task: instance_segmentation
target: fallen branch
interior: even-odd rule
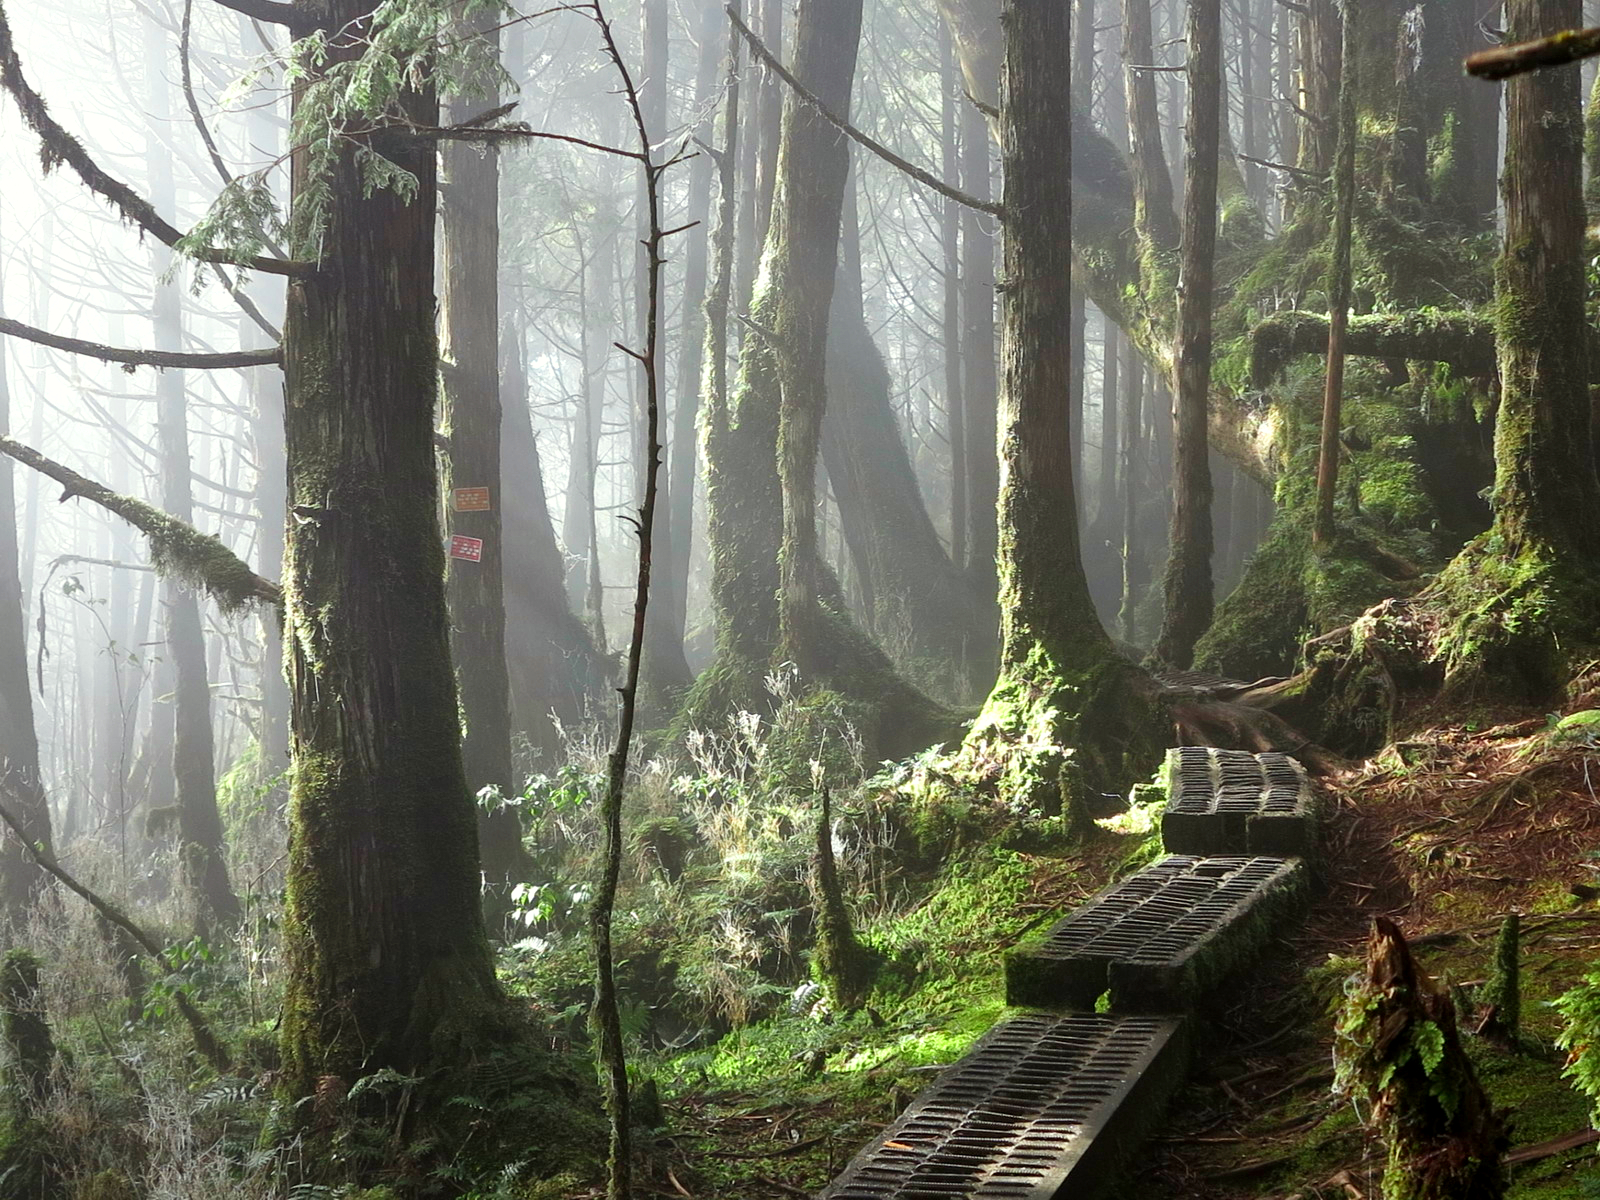
[[[153,562],[157,570],[204,588],[226,614],[236,612],[253,603],[283,604],[280,586],[256,574],[215,536],[202,533],[192,526],[136,498],[115,492],[12,439],[0,436],[0,452],[62,484],[61,502],[79,496],[117,515],[144,533],[150,541]]]
[[[0,333],[56,349],[124,365],[128,370],[140,366],[182,369],[234,369],[281,364],[283,356],[281,348],[244,351],[201,353],[155,350],[126,349],[50,333],[11,319],[0,317]]]
[[[1584,1129],[1539,1143],[1514,1149],[1504,1156],[1503,1162],[1507,1165],[1538,1161],[1600,1141],[1600,1130]]]
[[[77,880],[62,867],[47,846],[28,839],[21,824],[5,805],[0,805],[0,819],[39,866],[84,900],[106,921],[125,932],[139,948],[169,975],[177,973],[181,968],[152,937],[114,905],[99,896]],[[181,991],[173,990],[173,995],[180,1012],[189,1026],[197,1048],[219,1074],[231,1074],[232,1064],[227,1052],[204,1018]]]

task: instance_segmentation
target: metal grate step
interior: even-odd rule
[[[1055,1200],[1070,1186],[1073,1198],[1093,1196],[1160,1117],[1168,1098],[1182,1080],[1187,1066],[1181,1019],[1084,1014],[1024,1014],[993,1027],[962,1060],[942,1073],[880,1138],[861,1152],[823,1194],[823,1200]]]
[[[1168,751],[1163,772],[1168,798],[1162,818],[1162,841],[1169,853],[1198,855],[1237,854],[1288,856],[1314,853],[1318,818],[1313,786],[1302,766],[1294,758],[1278,753],[1257,754],[1204,747],[1184,747]]]
[[[1113,1012],[1179,1012],[1195,1006],[1235,968],[1261,946],[1279,920],[1302,909],[1307,897],[1307,873],[1301,859],[1238,856],[1203,858],[1174,854],[1102,891],[1081,908],[1006,957],[1007,1003],[1029,1007],[1089,1010],[1108,989]]]

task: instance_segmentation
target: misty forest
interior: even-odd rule
[[[668,1200],[1479,1200],[1600,1198],[1600,32],[1581,0],[151,0],[147,0],[0,0],[0,1197],[4,1200]]]

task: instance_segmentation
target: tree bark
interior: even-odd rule
[[[325,1075],[348,1082],[385,1066],[407,1073],[460,1063],[504,1031],[504,1007],[480,915],[476,817],[463,770],[456,691],[451,667],[433,437],[438,351],[433,309],[436,173],[433,143],[399,135],[377,148],[417,181],[410,203],[390,189],[367,190],[349,147],[339,147],[330,177],[321,269],[290,288],[285,327],[289,491],[295,519],[289,527],[285,595],[294,761],[284,925],[286,980],[281,1034],[286,1092],[310,1096]],[[366,0],[299,0],[296,33],[327,32],[334,61],[356,51],[337,31],[361,30],[371,8]],[[407,88],[401,99],[408,116],[419,125],[438,125],[438,104],[431,91]],[[296,200],[303,199],[311,164],[301,148],[291,168]]]
[[[1086,820],[1093,791],[1120,790],[1124,776],[1146,769],[1141,760],[1153,752],[1151,728],[1132,689],[1133,668],[1117,654],[1096,616],[1081,559],[1073,481],[1074,459],[1067,408],[1071,370],[1070,309],[1072,211],[1071,83],[1060,64],[1070,58],[1069,17],[1060,0],[1006,0],[1002,12],[1006,73],[999,123],[1004,178],[1003,337],[1000,406],[999,592],[1002,618],[1000,678],[967,738],[959,761],[1015,805],[1069,814],[1078,825]]]
[[[198,590],[168,576],[163,582],[167,643],[175,678],[172,768],[176,782],[177,832],[185,880],[201,906],[200,925],[204,930],[214,921],[229,926],[243,913],[228,879],[222,824],[217,806],[210,686]],[[184,377],[181,371],[165,370],[156,381],[157,439],[160,455],[160,488],[162,509],[181,522],[193,522],[192,480]],[[151,20],[144,23],[147,100],[150,121],[163,122],[169,114],[165,67],[165,37]],[[182,349],[181,294],[176,280],[166,279],[155,285],[153,313],[154,339],[157,350]],[[152,201],[159,211],[174,211],[176,195],[171,156],[154,132],[148,134],[146,150]],[[171,268],[172,252],[164,246],[152,250],[153,275],[159,280]]]
[[[1359,19],[1359,0],[1345,0],[1342,18],[1344,30],[1343,75],[1340,82],[1338,140],[1334,177],[1335,189],[1333,259],[1329,273],[1329,318],[1324,395],[1317,475],[1317,500],[1313,529],[1313,544],[1325,548],[1333,539],[1335,498],[1338,480],[1345,357],[1345,334],[1348,321],[1351,286],[1351,242],[1355,192],[1355,154],[1356,120],[1354,65],[1354,30]]]
[[[1194,644],[1210,623],[1213,608],[1211,503],[1212,485],[1207,456],[1207,424],[1210,387],[1218,160],[1221,111],[1221,29],[1219,0],[1190,0],[1188,23],[1188,93],[1183,240],[1178,299],[1178,334],[1175,369],[1174,496],[1169,554],[1164,587],[1166,605],[1162,629],[1154,653],[1161,662],[1183,669],[1192,663]]]
[[[1505,557],[1512,560],[1527,551],[1592,563],[1600,546],[1599,499],[1591,450],[1591,414],[1587,390],[1590,339],[1584,313],[1584,284],[1581,117],[1574,70],[1546,70],[1521,76],[1507,83],[1507,151],[1502,181],[1506,210],[1505,246],[1498,264],[1496,329],[1502,387],[1495,439],[1494,531],[1503,540]],[[1516,39],[1547,35],[1576,25],[1582,18],[1577,0],[1513,0],[1507,7],[1507,20]]]
[[[511,796],[515,783],[512,756],[512,720],[504,591],[505,550],[498,294],[500,162],[495,148],[447,142],[441,146],[441,281],[439,315],[442,397],[440,409],[448,533],[480,540],[480,560],[449,558],[447,592],[464,731],[462,753],[468,793],[475,798],[487,787]],[[479,853],[484,877],[491,890],[490,917],[503,906],[506,886],[525,878],[530,861],[522,844],[520,819],[513,807],[478,814]],[[470,80],[466,91],[452,99],[443,115],[449,124],[463,123],[501,103],[492,79]],[[499,57],[498,18],[485,8],[459,19],[455,27],[461,37],[483,39],[487,53]]]
[[[23,595],[20,576],[14,472],[9,458],[0,458],[0,801],[16,814],[30,842],[51,843],[50,813],[41,775],[28,667]],[[15,836],[0,840],[0,916],[19,927],[45,879],[41,869]],[[0,435],[7,434],[11,417],[6,345],[0,338]]]

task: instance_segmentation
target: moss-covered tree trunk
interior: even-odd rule
[[[831,573],[818,552],[815,525],[815,476],[828,390],[826,355],[849,153],[844,135],[792,92],[785,101],[770,227],[731,404],[708,413],[706,450],[713,601],[717,620],[717,658],[690,695],[682,716],[689,721],[719,722],[729,707],[764,705],[762,680],[773,662],[793,662],[809,685],[832,688],[862,705],[863,733],[876,752],[898,755],[928,744],[948,728],[949,716],[899,677],[886,655],[851,622]],[[792,72],[833,112],[848,113],[861,20],[861,0],[807,0],[797,14]]]
[[[28,667],[23,600],[20,572],[14,473],[9,457],[0,462],[0,803],[16,815],[31,839],[50,844],[50,816],[40,771]],[[19,922],[46,876],[15,837],[0,839],[0,917]],[[0,434],[9,433],[10,411],[6,340],[0,338]]]
[[[1455,1010],[1450,994],[1420,968],[1396,925],[1379,916],[1368,941],[1364,975],[1347,1002],[1337,1030],[1335,1051],[1339,1088],[1370,1105],[1370,1123],[1379,1129],[1388,1145],[1382,1195],[1391,1200],[1498,1200],[1507,1193],[1501,1159],[1507,1140],[1504,1122],[1491,1106],[1460,1041]]]
[[[434,323],[435,148],[430,141],[391,134],[373,147],[416,179],[413,198],[365,187],[351,145],[339,145],[328,178],[313,182],[306,151],[296,151],[292,179],[297,203],[314,182],[328,191],[319,272],[290,286],[285,331],[288,473],[291,506],[284,593],[294,759],[284,926],[286,973],[281,1039],[287,1092],[309,1096],[323,1075],[347,1082],[385,1066],[408,1072],[457,1063],[499,1031],[502,1003],[480,914],[476,817],[462,764],[456,690],[451,666],[433,437],[438,347]],[[327,32],[335,61],[358,50],[338,30],[360,30],[370,10],[367,0],[300,0],[294,33]],[[406,90],[401,100],[411,121],[437,125],[438,105],[430,91]]]
[[[172,769],[176,784],[176,829],[184,879],[199,901],[202,928],[215,921],[225,925],[237,921],[242,911],[228,879],[222,824],[217,806],[210,687],[199,590],[169,577],[160,584],[166,615],[166,641],[174,676]],[[165,369],[156,380],[157,434],[161,507],[184,523],[193,521],[193,491],[184,372]],[[161,278],[171,265],[171,251],[158,244],[151,253],[154,270],[153,343],[157,349],[183,349],[180,283]],[[149,118],[157,123],[167,120],[166,35],[149,20],[143,24]],[[153,130],[146,143],[151,202],[162,212],[175,211],[176,190],[170,151]]]
[[[1155,721],[1133,693],[1134,670],[1115,650],[1096,616],[1080,556],[1067,406],[1071,371],[1070,310],[1072,195],[1070,79],[1060,66],[1069,59],[1069,15],[1059,0],[1008,0],[1001,13],[1006,68],[999,123],[1004,175],[1004,225],[1000,415],[999,573],[1001,621],[1001,675],[966,742],[959,762],[992,782],[1009,801],[1051,812],[1066,810],[1082,819],[1090,790],[1121,790],[1130,769],[1147,770]]]
[[[1481,680],[1544,699],[1565,681],[1567,667],[1599,640],[1600,615],[1600,497],[1591,442],[1582,181],[1582,124],[1578,71],[1571,67],[1520,74],[1507,84],[1507,149],[1502,182],[1506,211],[1505,239],[1496,277],[1496,326],[1501,388],[1496,425],[1492,528],[1453,562],[1441,581],[1454,625],[1444,641],[1452,685],[1462,686]],[[1511,35],[1516,41],[1545,36],[1581,22],[1577,0],[1514,0],[1506,10]]]
[[[464,730],[462,750],[468,792],[474,797],[490,786],[509,796],[513,788],[512,725],[504,587],[505,545],[503,507],[498,289],[499,231],[499,165],[495,148],[446,143],[439,153],[443,191],[441,234],[440,341],[442,392],[440,423],[445,445],[445,504],[449,534],[479,540],[481,558],[450,557],[448,564],[448,600]],[[486,881],[497,889],[524,877],[528,862],[515,809],[479,813],[478,826],[481,861]],[[498,88],[482,79],[446,108],[450,122],[463,122],[499,105]],[[498,16],[486,7],[459,22],[460,36],[481,38],[498,51]]]
[[[771,222],[763,262],[765,284],[754,305],[759,323],[771,331],[779,402],[778,471],[782,494],[783,532],[780,555],[779,653],[809,674],[820,674],[824,633],[815,623],[823,564],[816,547],[815,480],[823,416],[828,400],[825,366],[828,324],[837,268],[841,213],[850,159],[849,142],[813,108],[791,95],[785,103]],[[807,0],[795,25],[794,72],[831,111],[848,114],[860,38],[861,0]]]
[[[1208,406],[1211,383],[1212,321],[1217,214],[1217,178],[1222,92],[1221,20],[1219,0],[1189,0],[1187,32],[1188,107],[1187,111],[1183,227],[1175,370],[1173,503],[1168,558],[1164,583],[1165,611],[1154,655],[1164,663],[1185,669],[1192,663],[1194,644],[1210,624],[1213,606],[1211,505],[1213,488],[1207,451]]]

